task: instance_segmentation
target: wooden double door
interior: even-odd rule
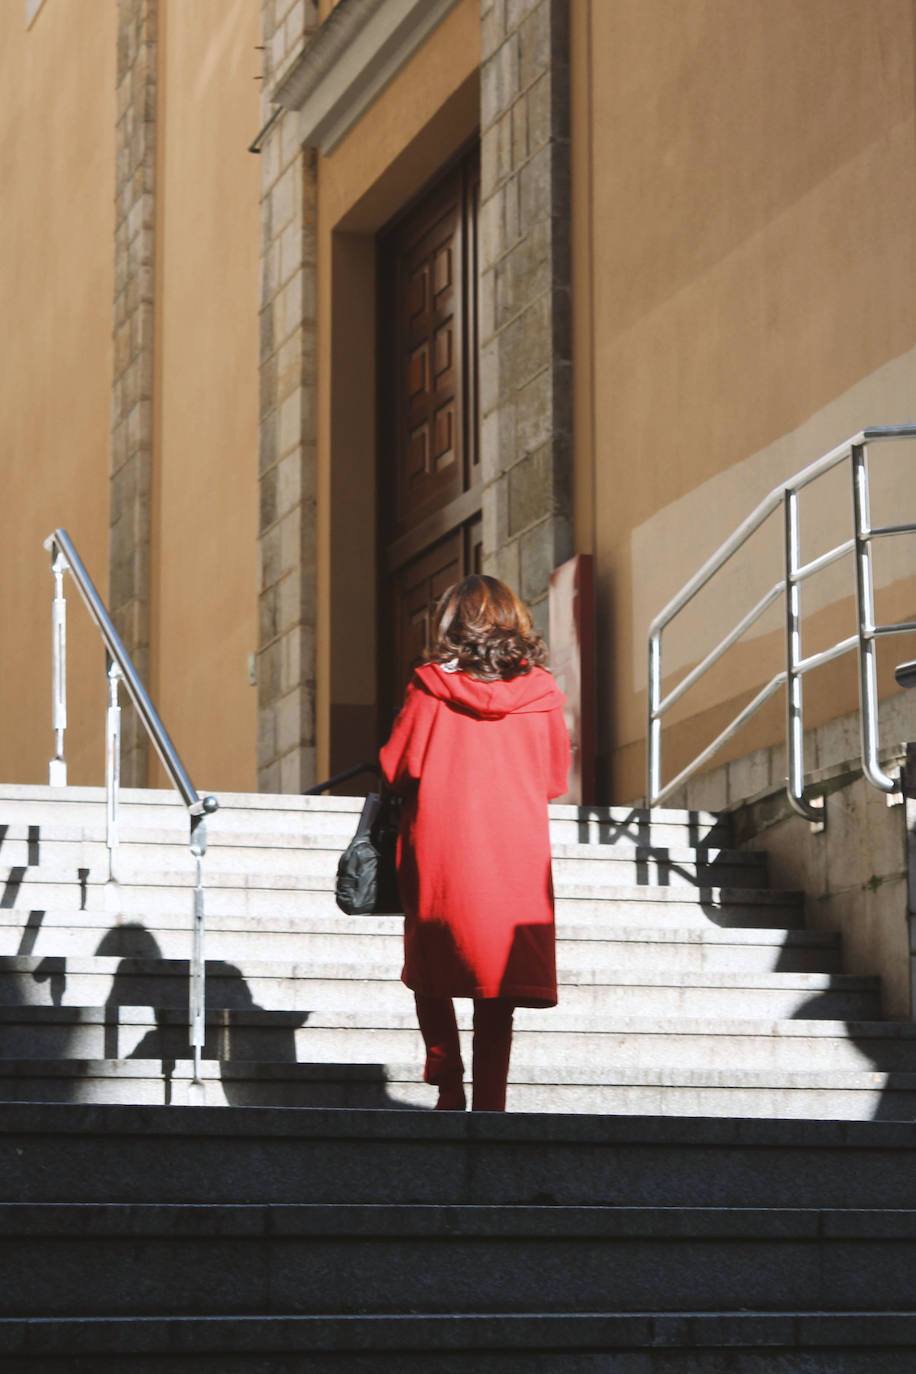
[[[381,734],[386,735],[413,668],[431,639],[434,607],[448,586],[481,566],[481,490],[478,445],[477,365],[477,229],[479,194],[479,154],[476,145],[379,239],[380,392],[379,479],[380,620],[379,691]]]

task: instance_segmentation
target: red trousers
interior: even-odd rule
[[[505,1111],[514,1002],[501,998],[474,1000],[472,1063],[472,1111]],[[438,1109],[464,1109],[463,1065],[454,1006],[452,999],[415,995],[419,1026],[426,1048],[425,1081],[440,1087]]]

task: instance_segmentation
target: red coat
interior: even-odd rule
[[[390,738],[379,755],[386,779],[407,797],[401,829],[398,872],[406,919],[404,981],[412,990],[429,996],[506,997],[520,1005],[545,1006],[556,1004],[555,931],[547,800],[566,792],[570,750],[562,709],[564,698],[548,672],[538,667],[510,681],[483,682],[432,663],[416,670]]]

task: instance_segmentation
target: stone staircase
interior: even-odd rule
[[[806,929],[800,896],[768,890],[763,858],[731,850],[726,822],[704,814],[552,807],[561,990],[558,1009],[519,1012],[506,1117],[408,1110],[432,1105],[409,993],[401,986],[399,918],[345,918],[332,902],[333,871],[361,806],[358,800],[223,795],[205,858],[208,1018],[204,1090],[192,1086],[187,1027],[192,870],[184,809],[165,792],[125,792],[118,884],[107,882],[103,796],[97,790],[0,789],[0,1358],[2,1370],[282,1373],[293,1370],[618,1371],[622,1374],[782,1371],[883,1374],[916,1368],[916,1315],[908,1266],[916,1253],[914,1026],[881,1020],[877,981],[842,973],[838,940]]]
[[[913,1026],[882,1021],[877,981],[843,973],[836,937],[805,930],[802,898],[767,888],[765,859],[729,849],[726,822],[698,813],[558,808],[552,810],[561,990],[557,1009],[518,1011],[509,1108],[534,1111],[850,1118],[916,1117],[916,1081],[909,1074],[916,1037]],[[178,1104],[187,1102],[191,1074],[187,1028],[192,868],[184,808],[166,792],[125,792],[118,883],[107,883],[103,796],[92,789],[19,788],[0,792],[0,1099]],[[420,1080],[422,1054],[410,993],[400,984],[400,917],[345,918],[334,905],[332,887],[338,854],[355,827],[358,799],[226,796],[211,822],[205,869],[207,925],[206,1103],[267,1106],[429,1107],[433,1094]]]

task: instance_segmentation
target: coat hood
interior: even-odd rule
[[[519,676],[507,681],[482,682],[461,671],[451,671],[439,664],[427,664],[415,670],[415,679],[424,690],[434,697],[444,701],[453,709],[483,719],[498,719],[510,714],[546,712],[564,704],[565,698],[548,671],[535,665],[529,674]]]

